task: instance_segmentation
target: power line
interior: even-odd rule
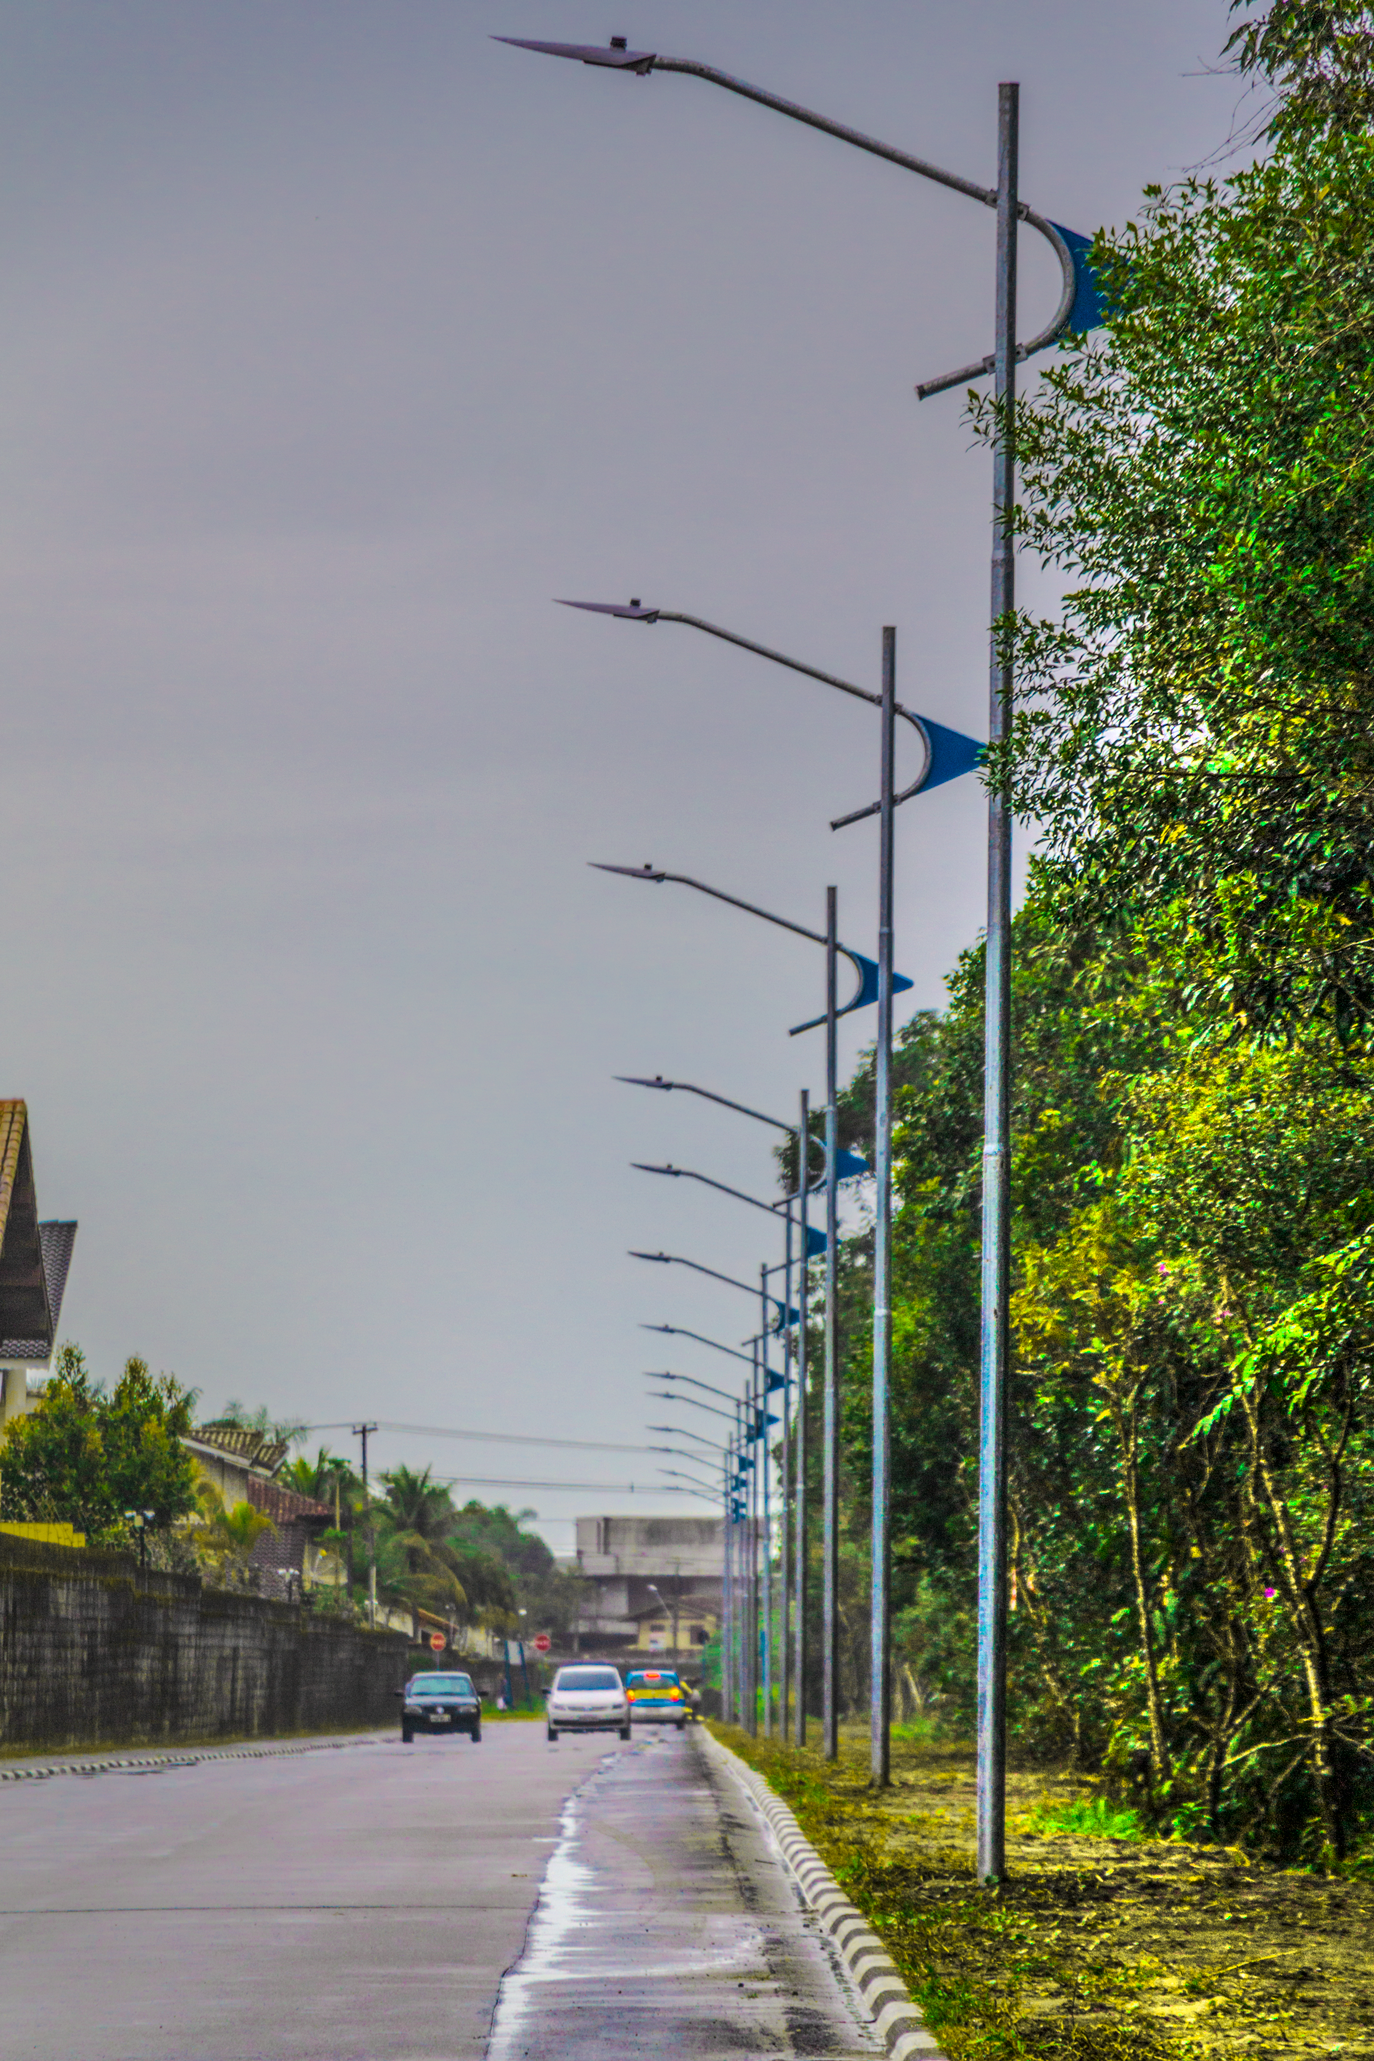
[[[585,1450],[645,1454],[657,1451],[656,1447],[615,1442],[547,1437],[532,1435],[469,1430],[377,1420],[375,1428],[391,1432],[499,1443],[508,1443]],[[308,1424],[297,1427],[301,1434],[338,1429],[352,1430],[354,1424],[350,1420],[332,1423]]]
[[[531,1489],[593,1491],[608,1493],[649,1493],[660,1494],[693,1492],[662,1483],[639,1483],[573,1482],[509,1478],[458,1476],[434,1478],[439,1485],[519,1487]]]

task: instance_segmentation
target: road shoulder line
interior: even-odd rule
[[[106,1757],[96,1760],[58,1762],[7,1769],[0,1767],[0,1783],[40,1780],[69,1775],[90,1775],[128,1770],[189,1767],[207,1762],[267,1758],[326,1751],[337,1751],[374,1742],[377,1736],[391,1736],[387,1733],[272,1746],[209,1749],[200,1752],[182,1753],[173,1750],[137,1757]]]
[[[747,1794],[772,1831],[802,1902],[832,1939],[850,1979],[892,2061],[946,2061],[881,1940],[853,1904],[842,1893],[836,1879],[802,1832],[795,1816],[762,1776],[703,1727],[697,1730],[698,1740]]]

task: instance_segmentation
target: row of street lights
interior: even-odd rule
[[[1017,363],[1066,334],[1094,328],[1106,314],[1088,258],[1089,240],[1035,213],[1018,196],[1019,88],[1012,82],[999,86],[998,184],[984,187],[698,61],[630,49],[619,35],[605,47],[498,37],[520,47],[642,77],[670,71],[702,79],[968,197],[997,212],[994,348],[990,355],[915,388],[920,399],[992,372],[995,396],[989,736],[994,747],[1008,737],[1013,693],[1015,378]],[[978,1726],[978,1876],[997,1880],[1004,1869],[1006,1612],[1005,1481],[1009,1266],[1010,867],[1012,818],[1001,791],[989,793],[980,1356]],[[954,737],[896,707],[894,630],[884,631],[882,696],[875,696],[694,618],[630,605],[585,604],[641,621],[682,621],[881,706],[883,791],[881,802],[831,826],[880,812],[879,954],[874,995],[879,1007],[875,1092],[876,1183],[873,1366],[874,1393],[871,1767],[875,1783],[888,1780],[889,1698],[889,1414],[891,1199],[892,874],[894,790],[892,738],[898,712],[924,731],[928,750],[925,772],[907,794],[932,784],[942,738]],[[836,910],[833,888],[827,898],[826,1242],[825,1246],[823,1600],[823,1750],[837,1752],[836,1650],[838,1345],[835,1288],[837,1257],[835,1019]],[[1061,299],[1049,324],[1026,344],[1016,343],[1018,227],[1023,220],[1048,240],[1061,264]],[[806,1367],[799,1366],[803,1428]],[[959,738],[955,750],[973,751],[972,740]]]

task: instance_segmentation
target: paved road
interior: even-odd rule
[[[873,2057],[880,2049],[860,2024],[822,1936],[801,1910],[761,1815],[697,1735],[662,1736],[608,1761],[574,1796],[564,1817],[564,1837],[552,1855],[524,1956],[502,1985],[489,2061],[615,2061],[638,2056],[710,2056],[712,2061],[755,2061],[765,2056]]]
[[[6,2061],[471,2061],[593,2054],[601,2061],[653,2051],[729,2057],[791,2054],[870,2055],[822,1947],[798,1911],[752,1807],[708,1768],[688,1738],[545,1740],[541,1726],[490,1725],[482,1742],[378,1738],[334,1751],[0,1784],[0,1973]]]

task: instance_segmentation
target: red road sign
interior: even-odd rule
[[[436,1631],[430,1634],[429,1643],[431,1650],[437,1653],[444,1651],[447,1645],[447,1640],[444,1634]]]
[[[535,1638],[533,1642],[535,1651],[541,1655],[548,1653],[551,1646],[551,1640],[548,1634],[541,1632]]]

